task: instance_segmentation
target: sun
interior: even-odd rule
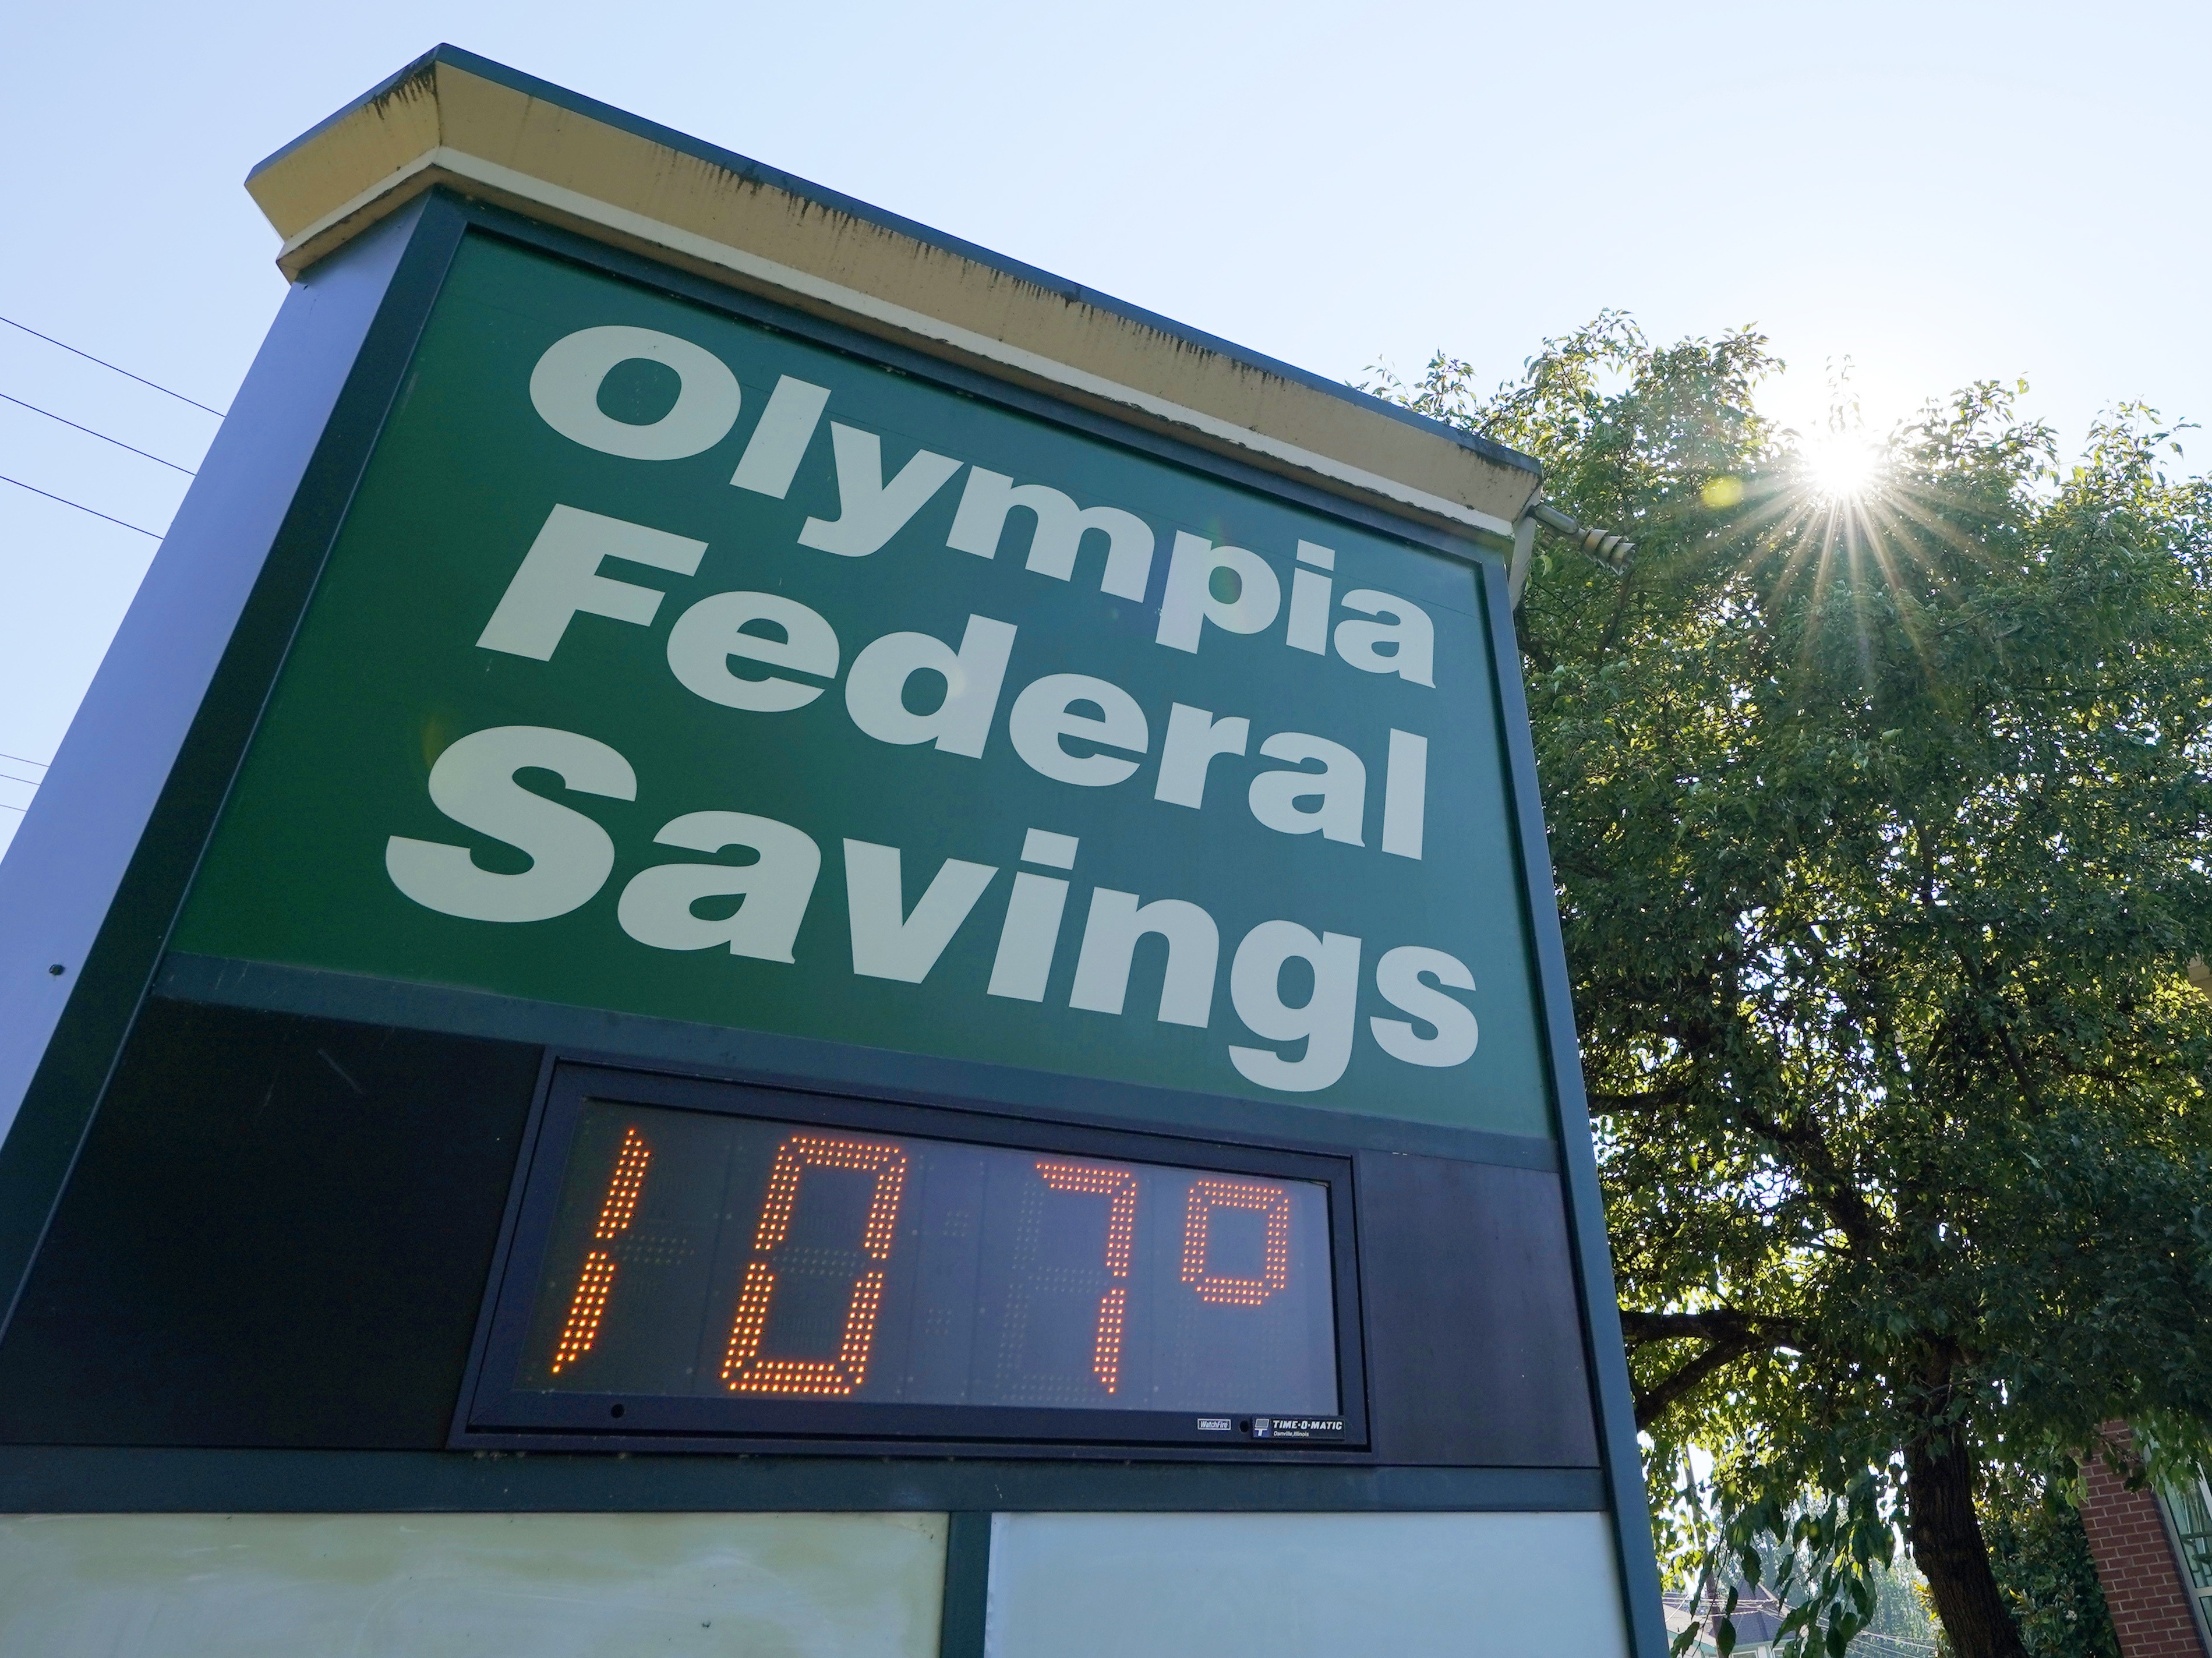
[[[1881,469],[1876,448],[1853,433],[1823,434],[1807,443],[1802,451],[1808,482],[1818,498],[1832,502],[1856,500],[1869,493]]]

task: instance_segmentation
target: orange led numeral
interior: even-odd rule
[[[864,1384],[885,1279],[882,1270],[865,1269],[856,1278],[849,1301],[837,1358],[823,1360],[775,1359],[759,1356],[777,1274],[769,1260],[787,1236],[805,1168],[817,1167],[871,1174],[875,1184],[860,1244],[867,1259],[884,1261],[890,1253],[908,1161],[905,1151],[895,1145],[800,1132],[787,1138],[776,1153],[720,1376],[732,1392],[808,1395],[848,1395]]]
[[[1103,1259],[1110,1278],[1123,1280],[1128,1278],[1139,1190],[1133,1173],[1125,1169],[1040,1159],[1036,1168],[1048,1186],[1057,1191],[1109,1198]],[[1111,1284],[1101,1296],[1094,1347],[1094,1373],[1109,1394],[1117,1391],[1127,1298],[1126,1283]]]
[[[1288,1284],[1291,1208],[1289,1193],[1280,1187],[1226,1180],[1200,1179],[1190,1187],[1187,1209],[1182,1276],[1202,1300],[1216,1304],[1258,1306]],[[1208,1270],[1209,1234],[1212,1214],[1218,1209],[1258,1211],[1265,1216],[1266,1228],[1261,1277],[1246,1278],[1216,1274]]]
[[[611,1251],[596,1247],[587,1253],[550,1370],[556,1374],[592,1351],[608,1304],[617,1267]],[[592,1236],[597,1243],[608,1243],[627,1231],[636,1209],[652,1155],[649,1145],[634,1126],[626,1128]]]

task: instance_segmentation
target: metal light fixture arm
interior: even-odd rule
[[[1532,564],[1534,532],[1539,524],[1572,541],[1592,559],[1617,574],[1625,572],[1635,551],[1635,543],[1621,535],[1587,527],[1539,497],[1532,500],[1516,526],[1514,553],[1509,570],[1509,595],[1511,607],[1517,611],[1522,598]]]

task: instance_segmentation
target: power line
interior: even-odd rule
[[[6,475],[0,475],[0,483],[6,483],[141,534],[159,541],[164,539],[164,535],[119,519],[77,502],[28,484]]]
[[[32,766],[42,770],[50,768],[51,762],[38,762],[28,757],[0,752],[0,758]]]
[[[191,477],[197,476],[193,471],[136,447],[94,429],[80,424],[6,393],[0,392],[0,398],[64,425]]]
[[[4,316],[0,316],[0,321],[59,348],[220,418],[226,418],[225,411],[216,409],[51,337]]]
[[[0,780],[13,781],[28,786],[35,789],[41,786],[38,780],[27,778],[17,777],[11,774],[0,772]]]
[[[26,812],[27,808],[11,805],[0,801],[0,810],[8,810],[21,812]]]

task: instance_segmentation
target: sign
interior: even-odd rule
[[[775,1090],[692,1084],[675,1094],[616,1071],[562,1071],[498,1300],[489,1357],[459,1442],[488,1433],[688,1436],[804,1434],[1210,1444],[1298,1436],[1357,1445],[1364,1440],[1349,1166],[1342,1160],[1212,1149],[1202,1167],[1151,1160],[1192,1156],[1186,1144],[1000,1126],[994,1144],[950,1138],[941,1114],[908,1112],[896,1133],[883,1113]],[[1305,1413],[1295,1436],[1280,1412]]]
[[[281,1647],[423,1602],[404,1546],[430,1513],[483,1605],[560,1604],[561,1630],[629,1629],[675,1571],[723,1585],[672,1640],[949,1658],[1458,1651],[1476,1626],[1505,1644],[1658,1657],[1665,1642],[1500,556],[1537,483],[1526,458],[449,48],[441,48],[254,170],[293,288],[0,872],[0,1516],[68,1514],[15,1597],[62,1648],[97,1644],[122,1591],[182,1650],[220,1649],[246,1617]],[[238,1559],[209,1564],[181,1515],[241,1515]],[[580,1517],[569,1556],[529,1543],[525,1515]]]
[[[1271,1099],[1528,1137],[1551,1133],[1486,616],[1471,563],[1120,444],[509,243],[471,238],[450,271],[172,941],[178,950],[1176,1089]]]

